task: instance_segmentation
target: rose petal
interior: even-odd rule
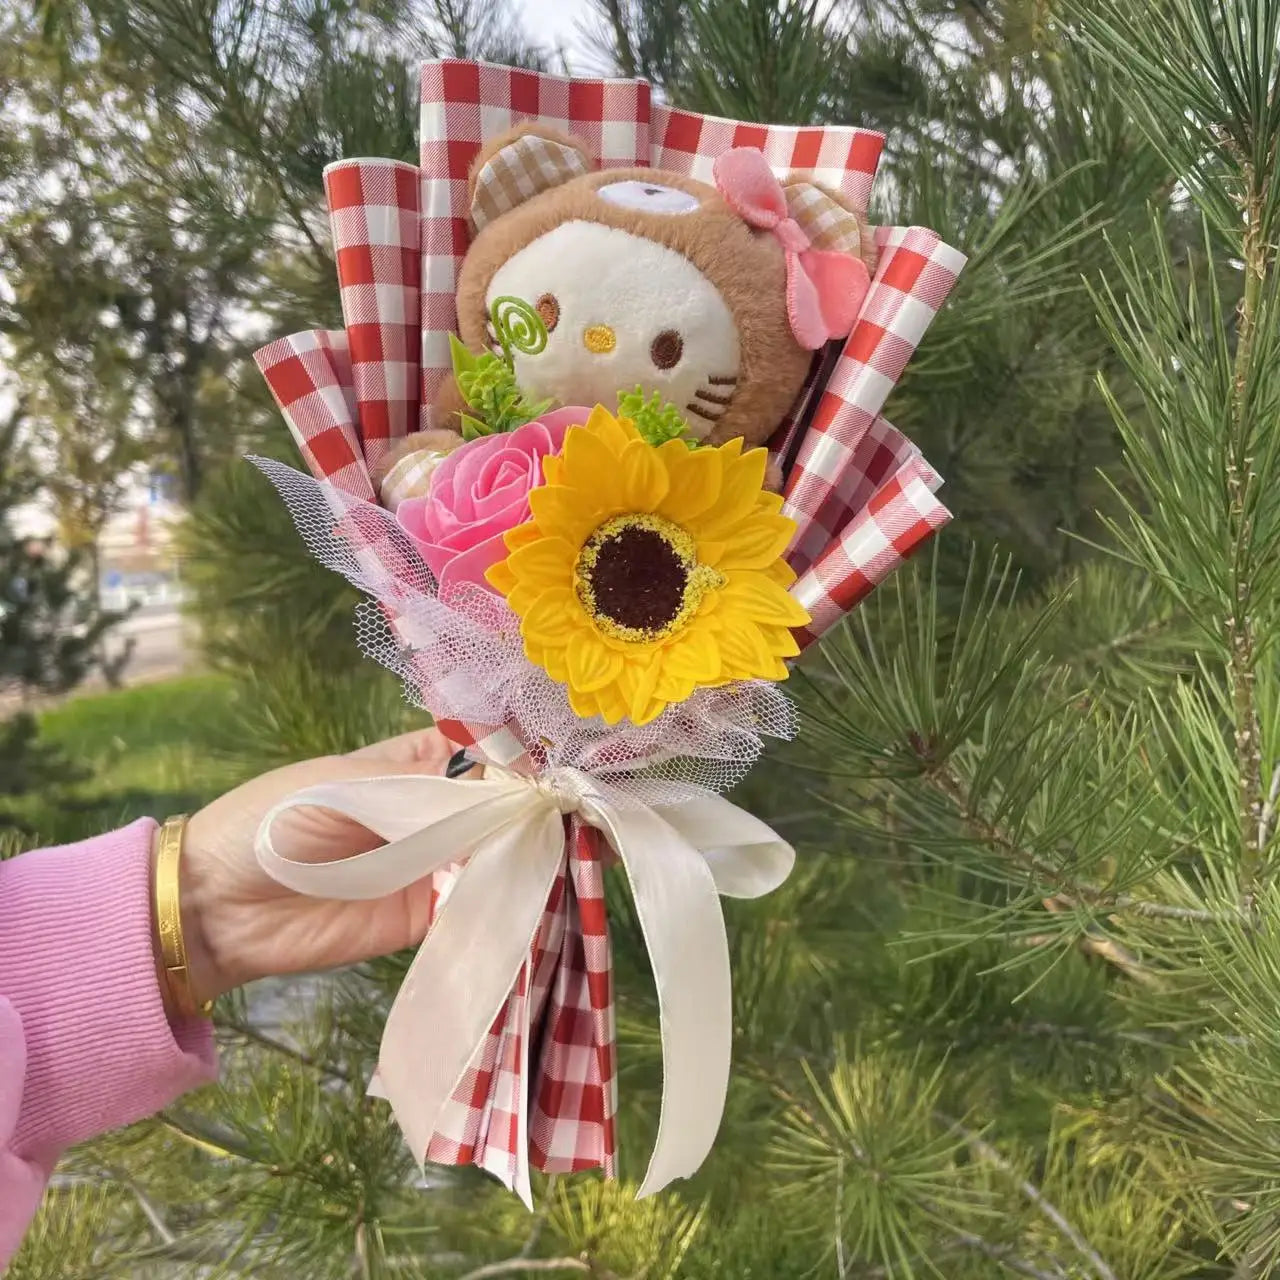
[[[484,571],[508,554],[503,535],[530,520],[529,493],[543,484],[542,460],[561,451],[567,427],[587,421],[589,409],[567,406],[506,434],[481,437],[454,450],[436,467],[428,496],[402,502],[396,518],[415,541],[443,591],[468,581],[486,587]]]

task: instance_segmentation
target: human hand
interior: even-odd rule
[[[429,877],[385,898],[371,901],[336,901],[300,895],[276,883],[259,867],[253,843],[262,818],[280,801],[302,788],[322,783],[405,773],[443,774],[455,747],[434,727],[378,743],[345,756],[324,757],[288,765],[247,782],[194,814],[188,822],[180,863],[180,898],[192,993],[198,1004],[259,977],[337,967],[397,950],[422,940],[429,923],[431,884]],[[279,817],[273,837],[291,860],[321,862],[341,859],[379,846],[382,840],[350,819],[320,808],[291,809]]]

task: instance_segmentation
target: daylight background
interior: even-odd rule
[[[527,1275],[639,1280],[809,1276],[1252,1280],[1280,1272],[1280,661],[1280,308],[1275,257],[1280,209],[1280,0],[537,0],[517,9],[493,0],[10,0],[0,21],[0,857],[197,805],[269,765],[352,747],[423,722],[353,644],[351,592],[310,562],[274,496],[243,453],[298,459],[250,357],[266,337],[341,322],[320,172],[342,155],[416,156],[418,63],[443,54],[647,78],[673,103],[740,119],[861,124],[887,133],[872,220],[934,227],[971,260],[887,408],[944,476],[954,524],[801,664],[790,684],[805,720],[802,741],[766,759],[737,795],[798,847],[797,873],[766,901],[726,904],[735,979],[735,1073],[718,1146],[697,1178],[638,1204],[632,1194],[654,1131],[660,1058],[653,993],[625,887],[609,886],[617,981],[623,1181],[539,1178],[533,1216],[475,1170],[416,1172],[383,1104],[363,1096],[382,1024],[408,956],[291,984],[267,983],[219,1003],[223,1083],[65,1158],[12,1277],[488,1278]]]

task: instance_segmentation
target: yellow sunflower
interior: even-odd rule
[[[692,450],[676,439],[653,447],[631,425],[598,405],[585,425],[568,429],[560,456],[544,458],[545,484],[530,493],[531,520],[506,534],[507,557],[488,570],[487,578],[519,617],[526,655],[566,687],[575,714],[644,724],[697,688],[752,678],[786,679],[785,659],[800,652],[790,629],[807,624],[810,615],[786,592],[796,575],[781,558],[796,526],[780,513],[782,498],[763,489],[767,454],[762,448],[743,453],[743,441]]]

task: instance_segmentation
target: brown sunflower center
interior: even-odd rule
[[[676,633],[693,616],[707,587],[723,583],[718,572],[697,564],[695,543],[687,532],[659,516],[638,514],[613,517],[599,526],[584,545],[575,566],[575,588],[584,607],[602,630],[620,640],[643,643]]]

